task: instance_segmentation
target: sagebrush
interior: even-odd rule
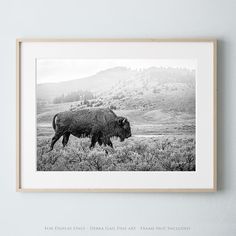
[[[37,170],[40,171],[195,171],[195,137],[165,137],[153,137],[147,138],[133,137],[121,143],[118,139],[113,139],[114,149],[97,145],[93,150],[89,149],[90,140],[86,138],[79,139],[72,137],[69,142],[67,147],[63,148],[60,142],[56,143],[54,151],[48,152],[51,139],[49,138],[38,137],[37,160]],[[107,150],[108,154],[104,151]]]

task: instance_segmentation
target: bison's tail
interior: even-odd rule
[[[56,125],[55,121],[58,114],[57,114],[55,115],[54,115],[52,123],[52,126],[54,130],[56,129]]]

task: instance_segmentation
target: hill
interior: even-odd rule
[[[195,71],[181,68],[160,68],[152,67],[142,70],[134,70],[124,67],[114,67],[100,72],[92,76],[84,78],[59,83],[41,84],[37,86],[37,95],[38,101],[42,100],[51,103],[57,97],[83,90],[92,92],[96,98],[86,104],[88,106],[111,106],[115,109],[146,109],[144,110],[161,109],[167,111],[172,111],[194,113],[195,111]],[[82,105],[82,103],[78,101],[78,106]]]

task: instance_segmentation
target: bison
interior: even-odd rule
[[[55,131],[55,135],[52,139],[50,149],[49,151],[53,150],[54,144],[63,136],[62,144],[64,148],[69,140],[70,135],[74,135],[74,136],[79,138],[84,137],[91,137],[91,143],[90,148],[93,148],[97,141],[99,145],[105,144],[104,145],[108,145],[113,148],[113,145],[111,141],[111,137],[119,137],[121,142],[123,141],[131,136],[131,130],[129,121],[125,117],[117,116],[111,109],[105,108],[90,108],[88,109],[82,109],[75,111],[67,111],[58,113],[53,117],[52,126]]]

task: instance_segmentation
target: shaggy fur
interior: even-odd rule
[[[91,143],[90,148],[94,147],[97,141],[100,145],[104,144],[113,147],[110,137],[119,137],[121,141],[131,136],[131,132],[130,125],[128,121],[125,117],[118,117],[111,109],[105,108],[91,108],[89,109],[83,109],[75,111],[67,111],[56,114],[53,118],[52,125],[55,131],[55,134],[51,142],[50,151],[53,150],[53,146],[62,135],[63,137],[62,143],[64,147],[68,142],[71,134],[79,138],[84,137],[91,137]]]

